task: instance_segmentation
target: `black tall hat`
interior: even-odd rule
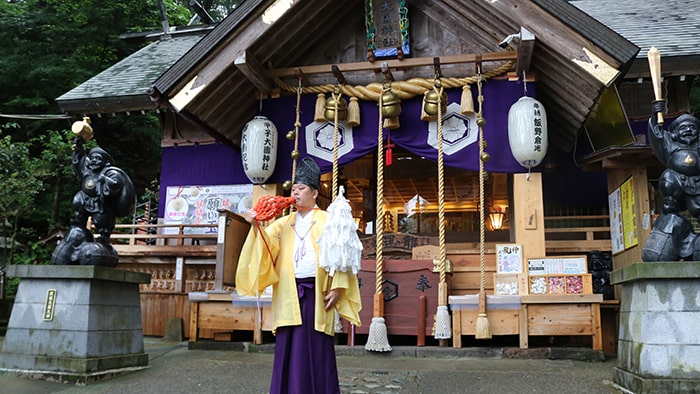
[[[297,167],[294,182],[296,184],[304,184],[318,190],[320,185],[320,169],[314,160],[309,157],[304,157],[299,163]]]

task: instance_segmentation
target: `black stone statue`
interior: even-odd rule
[[[79,136],[74,139],[72,162],[75,173],[81,181],[81,188],[75,195],[72,202],[74,213],[70,223],[71,227],[65,236],[52,253],[51,264],[62,265],[93,265],[115,267],[118,262],[118,255],[110,242],[110,236],[114,228],[117,217],[124,216],[132,210],[135,199],[135,189],[129,176],[122,170],[112,165],[113,160],[107,152],[97,146],[86,153],[83,145],[85,140]],[[98,234],[96,240],[88,227],[88,218],[92,218],[92,222]]]
[[[642,259],[649,262],[691,260],[696,261],[700,260],[700,239],[695,232],[689,220],[680,213],[686,210],[693,218],[700,219],[700,145],[699,136],[700,120],[689,114],[681,115],[670,124],[667,132],[657,120],[657,114],[663,111],[665,101],[655,101],[652,106],[652,114],[649,120],[648,132],[653,152],[666,167],[659,180],[658,188],[664,199],[662,213],[654,222],[650,236],[645,245],[642,254]]]

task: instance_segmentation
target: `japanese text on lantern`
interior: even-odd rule
[[[271,128],[271,122],[265,122],[265,138],[263,146],[263,158],[262,169],[266,171],[270,169],[270,163],[272,158],[271,156],[273,143],[272,138],[273,132]]]
[[[249,170],[248,161],[248,154],[247,150],[242,150],[241,155],[243,168],[246,173]],[[248,134],[246,133],[242,133],[242,135],[241,146],[245,146],[249,143],[248,140]]]
[[[535,102],[533,105],[533,112],[534,118],[533,116],[534,136],[535,136],[534,143],[534,149],[537,153],[542,151],[542,133],[543,131],[542,116],[539,103]]]

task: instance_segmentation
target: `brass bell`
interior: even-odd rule
[[[423,111],[427,114],[431,116],[436,116],[438,113],[438,93],[431,89],[425,93]],[[440,98],[440,105],[443,116],[447,111],[447,95],[443,92]]]
[[[332,94],[326,101],[325,106],[324,116],[327,121],[331,122],[335,122],[335,109],[336,101],[337,99],[338,115],[338,121],[342,121],[346,120],[347,116],[347,101],[339,95]]]
[[[399,116],[402,110],[400,104],[401,101],[398,95],[393,92],[390,88],[385,88],[382,94],[382,107],[381,109],[383,118],[394,118]]]

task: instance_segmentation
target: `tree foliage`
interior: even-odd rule
[[[36,195],[43,191],[42,178],[46,176],[39,159],[30,157],[28,143],[13,142],[9,135],[4,136],[0,135],[0,183],[0,237],[2,244],[0,260],[4,264],[11,260],[16,249],[19,224],[19,219],[32,211]]]
[[[11,248],[13,256],[4,256],[16,264],[48,263],[53,246],[39,240],[54,230],[67,226],[72,213],[71,200],[81,185],[70,164],[72,139],[69,120],[45,116],[60,113],[55,99],[149,43],[119,38],[123,34],[162,30],[161,3],[165,9],[169,26],[184,26],[195,19],[191,0],[126,0],[113,2],[98,0],[1,0],[0,5],[0,85],[0,205],[0,229],[23,248]],[[146,200],[157,199],[161,155],[160,146],[160,121],[154,113],[129,116],[122,114],[91,118],[96,137],[85,148],[98,144],[115,158],[115,165],[123,169],[132,179],[139,194]],[[200,4],[216,22],[220,21],[243,0],[201,0]],[[10,280],[9,295],[16,283]],[[7,220],[9,227],[2,226]]]
[[[12,223],[12,237],[27,246],[18,258],[28,262],[45,257],[46,253],[37,246],[38,240],[54,229],[67,226],[71,214],[70,201],[80,185],[70,166],[72,137],[69,130],[71,121],[63,119],[28,119],[26,115],[50,115],[60,112],[55,99],[147,44],[119,39],[121,34],[162,29],[160,2],[156,0],[129,0],[114,2],[90,0],[5,0],[0,3],[0,71],[0,120],[13,119],[0,126],[2,157],[0,161],[0,182],[3,186],[0,197],[0,220],[7,219]],[[92,119],[97,142],[115,158],[116,164],[130,175],[139,191],[145,191],[159,175],[160,159],[160,122],[154,114],[118,115]],[[181,1],[163,0],[170,26],[186,25],[193,14]]]

